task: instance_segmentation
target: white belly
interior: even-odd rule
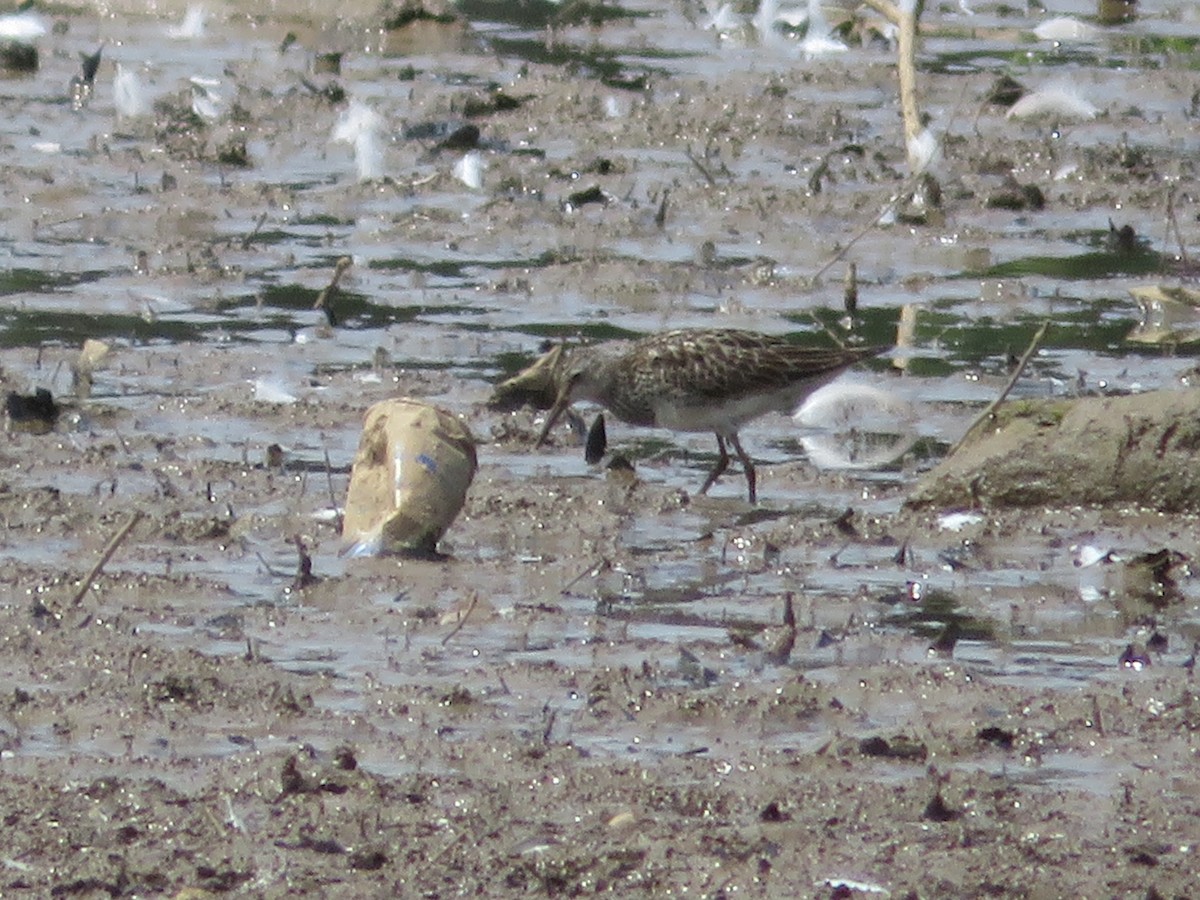
[[[743,424],[769,412],[775,411],[789,413],[796,408],[806,391],[801,388],[792,390],[695,405],[686,405],[665,401],[654,404],[656,423],[659,427],[686,432],[710,432],[728,436],[736,432]]]

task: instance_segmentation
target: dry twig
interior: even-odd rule
[[[343,256],[337,260],[330,282],[319,294],[312,309],[324,311],[329,325],[334,327],[338,324],[336,316],[332,307],[332,300],[338,288],[341,279],[345,272],[353,264],[350,256]]]
[[[710,187],[716,187],[717,183],[715,178],[700,159],[694,154],[690,146],[685,151],[688,159],[702,175]]]
[[[922,174],[921,172],[916,172],[907,178],[898,191],[879,213],[873,216],[807,280],[810,285],[815,284],[824,274],[831,267],[842,259],[860,240],[877,227],[881,219],[888,215],[911,196]]]
[[[462,629],[478,602],[478,592],[473,592],[468,606],[454,627],[443,639],[441,643],[444,646]]]
[[[324,451],[325,469],[327,480],[327,484],[331,506],[335,513],[337,530],[340,534],[344,528],[344,515],[338,504],[333,480],[332,465],[327,447]]]
[[[73,607],[79,605],[106,564],[132,530],[145,515],[142,510],[135,510],[131,515],[128,521],[116,532],[105,547],[99,560],[85,578],[72,600]]]
[[[268,213],[263,211],[258,218],[251,232],[241,241],[241,250],[247,250],[251,245],[260,232],[268,217]]]
[[[865,0],[865,2],[898,28],[899,34],[897,52],[897,62],[900,100],[905,134],[906,147],[911,169],[918,171],[918,161],[913,157],[914,140],[923,130],[917,95],[915,56],[918,21],[917,3],[912,0],[901,0],[897,3],[890,0]]]
[[[1176,192],[1174,186],[1168,191],[1166,213],[1168,225],[1167,232],[1168,240],[1172,230],[1178,240],[1180,259],[1186,271],[1191,269],[1185,242],[1176,213],[1175,204]]]
[[[993,418],[996,410],[1005,399],[1020,378],[1039,346],[1050,324],[1048,319],[1042,325],[1034,336],[1029,346],[1019,361],[1008,382],[1000,393],[976,418],[947,454],[947,458],[953,456],[971,434],[986,420]]]

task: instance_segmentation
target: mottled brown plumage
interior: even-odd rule
[[[815,348],[796,345],[781,337],[734,329],[689,329],[672,331],[632,341],[607,343],[569,350],[557,348],[534,365],[549,377],[555,398],[537,445],[541,444],[563,411],[574,401],[592,401],[630,424],[693,432],[710,431],[716,434],[720,456],[701,489],[704,494],[729,465],[726,441],[733,447],[744,467],[751,503],[756,502],[756,477],[753,464],[741,446],[737,432],[744,423],[772,411],[791,414],[809,394],[858,361],[881,353],[885,348]]]

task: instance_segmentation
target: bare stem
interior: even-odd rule
[[[468,606],[456,624],[449,633],[446,634],[441,643],[444,646],[464,627],[470,615],[475,608],[479,598],[478,592],[473,592]]]
[[[136,510],[131,515],[127,522],[116,532],[105,547],[99,560],[85,578],[72,600],[72,606],[78,606],[86,595],[106,564],[132,530],[144,516],[144,511]]]
[[[914,173],[907,178],[900,188],[879,213],[873,214],[863,226],[809,278],[808,284],[815,284],[824,274],[830,268],[844,257],[854,246],[860,240],[877,227],[880,219],[892,212],[898,205],[909,197],[917,184],[921,173]]]
[[[904,125],[905,143],[911,170],[916,173],[919,166],[913,152],[914,142],[923,129],[918,104],[915,59],[917,31],[917,21],[916,4],[912,3],[900,10],[898,53],[897,58],[901,108]]]
[[[338,499],[334,487],[332,465],[327,447],[324,452],[325,469],[331,506],[335,513],[337,530],[340,534],[344,528],[344,514],[339,510]]]
[[[324,310],[331,326],[336,325],[336,317],[332,308],[332,301],[341,279],[345,272],[352,264],[352,259],[348,256],[343,256],[337,260],[330,282],[319,294],[313,306],[313,310]]]
[[[917,162],[912,153],[913,141],[923,130],[918,102],[915,59],[918,24],[917,2],[896,3],[886,0],[864,0],[866,5],[877,11],[899,30],[897,57],[900,99],[904,128],[906,150],[912,170],[917,172]]]
[[[864,0],[865,4],[874,9],[886,18],[893,24],[900,25],[900,11],[897,5],[889,0]]]
[[[1019,361],[1008,382],[1000,393],[976,418],[948,453],[947,457],[953,456],[971,434],[985,421],[994,417],[995,411],[1006,398],[1020,378],[1032,357],[1038,348],[1048,329],[1050,323],[1048,319],[1042,325],[1034,336],[1026,351]]]

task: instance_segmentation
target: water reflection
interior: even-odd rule
[[[931,33],[923,76],[956,153],[946,224],[872,229],[853,249],[861,277],[857,332],[870,343],[901,344],[900,364],[864,372],[857,403],[887,393],[887,446],[861,443],[848,452],[777,417],[746,430],[766,474],[769,516],[743,519],[735,487],[705,502],[685,495],[711,461],[711,437],[609,435],[634,462],[639,483],[613,486],[575,454],[535,454],[514,435],[534,422],[482,411],[491,383],[529,363],[545,338],[616,339],[676,326],[739,326],[815,340],[845,335],[839,268],[814,285],[808,278],[881,212],[903,179],[890,84],[874,76],[891,51],[870,42],[824,62],[715,39],[673,8],[604,8],[603,26],[560,20],[558,4],[462,4],[476,32],[449,51],[403,57],[349,49],[329,79],[382,116],[365,169],[328,141],[346,107],[323,85],[306,88],[314,45],[279,51],[283,29],[210,18],[203,41],[164,42],[160,21],[118,20],[89,104],[74,109],[64,91],[108,24],[66,14],[37,75],[4,82],[0,102],[9,123],[8,215],[0,241],[0,332],[6,389],[70,394],[70,361],[88,337],[110,342],[114,358],[94,373],[94,394],[48,442],[10,435],[4,485],[47,513],[45,533],[9,533],[0,554],[10,564],[56,570],[85,549],[55,504],[64,496],[102,504],[187,496],[195,506],[121,569],[130,577],[195,577],[171,602],[204,615],[139,612],[155,636],[222,654],[243,646],[208,623],[216,612],[251,610],[245,630],[278,664],[340,685],[321,701],[338,710],[364,705],[362,677],[451,688],[465,664],[570,666],[581,654],[615,671],[682,644],[718,679],[775,678],[885,660],[925,666],[933,653],[1006,680],[1057,687],[1111,673],[1125,644],[1169,629],[1172,643],[1154,664],[1181,661],[1198,631],[1195,584],[1176,573],[1172,588],[1138,570],[1075,566],[1068,547],[1103,525],[1087,513],[1037,523],[979,521],[961,534],[900,517],[904,484],[948,446],[1005,381],[1008,361],[1047,317],[1054,323],[1019,395],[1171,386],[1190,362],[1126,344],[1138,312],[1128,290],[1176,273],[1174,255],[1153,238],[1162,212],[1156,178],[1190,162],[1195,140],[1184,97],[1124,74],[1131,68],[1186,70],[1199,38],[1185,24],[1142,15],[1136,35],[1102,31],[1097,45],[1031,48],[991,9],[970,39]],[[430,397],[468,418],[485,441],[477,505],[447,537],[448,563],[355,569],[323,547],[313,557],[324,586],[294,595],[291,534],[327,528],[321,516],[341,494],[367,401],[398,392]],[[1084,70],[1095,96],[1121,97],[1105,115],[1065,131],[976,112],[1002,63]],[[144,102],[191,96],[191,78],[223,73],[216,123],[137,115],[114,82],[115,62],[137,73]],[[777,628],[784,596],[796,596],[797,646],[785,668],[736,647],[729,634]],[[474,191],[452,177],[456,155],[431,152],[465,117],[479,122],[488,175]],[[980,185],[1010,170],[1048,195],[1045,210],[983,208]],[[478,578],[475,566],[488,572],[485,596],[450,650],[424,610],[448,610]],[[1127,555],[1188,552],[1167,524],[1151,520],[1124,541]],[[336,300],[337,326],[312,306],[341,256],[355,259]],[[498,693],[491,701],[537,723],[546,698]],[[218,161],[226,139],[245,139],[250,168]],[[923,603],[887,603],[911,581],[927,585]],[[612,564],[572,585],[571,578],[598,557]],[[263,465],[265,447],[285,447],[283,467]],[[199,538],[216,519],[229,533]],[[1155,322],[1175,335],[1189,323]]]

